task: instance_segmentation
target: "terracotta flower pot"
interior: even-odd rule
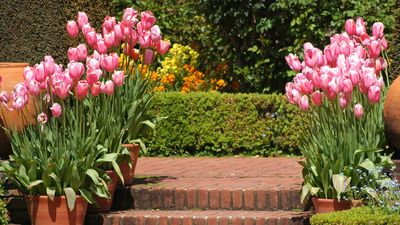
[[[393,146],[398,150],[400,150],[400,76],[394,80],[394,81],[389,88],[385,99],[384,106],[384,119],[386,135]]]
[[[124,144],[122,146],[128,149],[130,153],[130,158],[132,166],[130,169],[129,166],[128,162],[123,162],[119,165],[124,179],[124,185],[130,185],[132,184],[132,180],[134,176],[135,169],[139,155],[140,146],[137,144]],[[122,182],[119,178],[118,180],[118,184],[122,186]]]
[[[23,75],[24,68],[30,64],[26,63],[14,63],[0,62],[0,75],[2,78],[2,84],[0,88],[1,91],[6,91],[10,93],[14,88],[16,84],[24,80]],[[17,112],[11,112],[6,109],[2,104],[1,107],[4,115],[0,113],[1,125],[5,126],[8,128],[14,128],[18,130],[22,129],[26,123],[21,116],[18,116]],[[10,143],[3,129],[0,129],[0,146],[2,146],[0,149],[0,158],[8,158],[8,155],[12,153]],[[30,103],[28,105],[28,121],[30,122],[34,121],[33,110],[34,105]],[[8,105],[11,106],[11,103]]]
[[[108,185],[108,191],[109,191],[111,195],[111,199],[99,197],[98,196],[94,196],[94,200],[97,202],[97,206],[96,204],[90,204],[88,207],[88,212],[95,212],[97,213],[102,212],[106,212],[110,211],[112,204],[113,199],[117,184],[117,181],[118,177],[115,171],[111,170],[107,171],[106,172],[111,179],[111,181]]]
[[[358,207],[361,206],[361,201],[357,200],[343,200],[339,201],[336,199],[326,199],[313,197],[312,200],[314,207],[316,213],[323,213],[337,211],[346,210],[354,207]]]
[[[76,198],[75,208],[71,211],[68,209],[66,197],[64,196],[56,196],[52,202],[47,196],[26,196],[27,207],[30,216],[31,224],[34,225],[83,225],[86,213],[87,207],[87,203],[82,197],[78,196]]]

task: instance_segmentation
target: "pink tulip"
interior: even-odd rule
[[[147,31],[145,32],[139,33],[139,43],[141,47],[141,48],[146,49],[144,48],[149,48],[151,45],[151,35],[149,31]]]
[[[108,95],[112,95],[114,92],[114,85],[113,81],[109,80],[108,80],[103,84],[102,82],[101,87],[101,91],[104,93]]]
[[[301,70],[302,68],[302,66],[300,60],[297,58],[299,57],[290,53],[289,55],[285,57],[287,63],[292,70],[296,71],[296,72]]]
[[[118,87],[122,86],[122,85],[124,81],[124,71],[114,71],[114,72],[112,76],[113,81],[116,86]]]
[[[320,66],[322,66],[324,62],[322,51],[316,48],[314,48],[312,49],[306,50],[304,53],[304,57],[305,63],[307,66],[312,68],[319,65]]]
[[[306,51],[314,49],[314,46],[309,42],[307,42],[303,44],[303,49],[305,53]]]
[[[363,108],[361,104],[357,103],[354,107],[353,112],[354,110],[354,114],[357,119],[359,119],[363,116],[364,112]]]
[[[89,85],[87,81],[85,80],[79,80],[76,87],[76,96],[78,100],[81,100],[87,96],[89,88]]]
[[[102,70],[98,69],[88,69],[87,71],[86,78],[89,84],[92,85],[92,84],[97,82],[102,74]]]
[[[97,51],[101,54],[106,54],[108,49],[106,45],[105,44],[104,40],[101,39],[97,39],[96,48]]]
[[[348,106],[349,102],[350,102],[344,94],[340,94],[339,97],[339,104],[341,107],[342,108],[346,108]]]
[[[60,98],[60,99],[64,99],[69,96],[69,92],[71,87],[71,84],[69,84],[66,82],[62,82],[58,84],[54,86],[53,85],[54,90],[54,94]]]
[[[336,64],[336,60],[338,56],[338,52],[339,53],[333,45],[329,45],[325,47],[324,51],[324,55],[327,61],[327,63],[331,65],[331,66],[335,66]]]
[[[75,38],[78,36],[79,31],[78,26],[76,22],[72,20],[71,20],[67,22],[67,31],[70,37]]]
[[[45,56],[44,59],[44,63],[43,61],[44,68],[46,75],[46,76],[50,76],[51,75],[55,72],[55,68],[56,66],[54,62],[54,59],[50,56]]]
[[[131,22],[126,20],[122,20],[120,23],[121,30],[123,35],[123,38],[122,39],[126,41],[129,40],[129,39],[131,35],[132,31],[135,31],[132,28],[132,24]]]
[[[307,96],[305,95],[304,95],[300,98],[299,105],[300,109],[303,111],[308,111],[309,109],[309,100]]]
[[[79,62],[77,62],[71,61],[68,65],[68,69],[70,77],[74,80],[77,81],[81,78],[85,70],[85,68],[83,64]]]
[[[97,96],[101,93],[101,84],[98,80],[97,82],[93,83],[90,89],[92,96],[96,97]]]
[[[90,31],[92,31],[93,28],[91,27],[90,23],[87,23],[83,25],[82,28],[82,32],[86,38],[86,36]]]
[[[369,45],[372,39],[371,38],[367,33],[362,33],[360,37],[360,39],[363,45]]]
[[[144,56],[144,64],[146,65],[150,65],[153,61],[154,57],[154,53],[153,50],[149,49],[145,49]]]
[[[40,90],[39,83],[35,80],[31,80],[29,83],[28,90],[30,94],[34,96],[38,96],[40,94]]]
[[[12,109],[16,110],[20,110],[21,109],[25,106],[26,102],[25,98],[26,97],[17,95],[15,96],[14,97],[12,103]]]
[[[311,97],[313,104],[316,104],[314,105],[318,106],[322,105],[323,101],[323,96],[321,92],[319,91],[314,92],[311,96]]]
[[[383,58],[384,57],[379,57],[379,58],[375,60],[375,69],[378,76],[380,72],[381,71],[387,67],[387,63],[386,62]]]
[[[151,27],[150,31],[151,35],[151,39],[153,43],[156,43],[160,41],[161,39],[161,32],[160,28],[156,25],[152,26],[154,27]]]
[[[156,19],[150,11],[146,11],[141,13],[141,19],[140,23],[141,23],[144,30],[148,30],[155,24],[156,20]]]
[[[369,102],[373,104],[375,103],[379,103],[380,99],[380,97],[381,89],[379,87],[375,86],[371,86],[368,91],[368,96]]]
[[[116,18],[114,17],[106,16],[102,25],[102,28],[106,30],[108,32],[109,32],[113,31],[114,27],[116,24]]]
[[[35,66],[34,68],[35,80],[39,82],[41,82],[45,81],[47,77],[45,71],[44,72],[44,67],[43,63],[39,63],[41,64]]]
[[[339,77],[334,77],[329,83],[329,87],[330,91],[336,94],[339,94],[337,93],[341,92],[343,86],[342,79]]]
[[[0,94],[0,102],[5,106],[7,106],[8,102],[9,102],[10,98],[7,92],[5,91],[1,91]]]
[[[375,22],[372,27],[372,33],[376,40],[377,39],[382,38],[384,34],[383,35],[384,29],[384,24],[380,22]]]
[[[315,88],[321,88],[322,82],[321,78],[316,71],[313,71],[311,81],[312,79],[312,83]]]
[[[104,35],[104,43],[107,47],[108,48],[112,47],[113,45],[114,47],[115,40],[115,36],[113,31],[110,32],[105,34]]]
[[[361,59],[365,59],[366,57],[366,51],[363,46],[357,46],[355,49],[355,51]]]
[[[374,68],[366,67],[368,68],[363,68],[361,76],[362,82],[365,88],[370,88],[374,83],[376,79],[375,70]]]
[[[329,88],[329,83],[331,79],[330,78],[327,74],[323,74],[320,76],[321,80],[321,84],[320,88],[325,91],[326,90]]]
[[[118,46],[120,45],[122,38],[123,40],[123,35],[122,30],[120,24],[116,24],[113,29],[115,39],[114,44],[114,46]]]
[[[127,41],[130,43],[127,43],[131,46],[135,46],[138,42],[139,40],[139,36],[137,32],[138,31],[132,30],[130,37],[131,38]]]
[[[376,86],[382,89],[383,85],[384,85],[383,78],[384,77],[380,77],[375,81],[374,86]]]
[[[132,23],[132,25],[136,24],[138,20],[137,18],[138,16],[138,12],[132,8],[126,8],[123,12],[122,20],[126,20]]]
[[[341,54],[345,55],[346,57],[350,55],[348,54],[350,54],[352,49],[351,48],[348,42],[343,41],[341,42],[340,43],[340,50]]]
[[[72,48],[71,46],[68,50],[68,60],[71,61],[79,61],[78,50],[77,48]]]
[[[301,94],[299,90],[295,89],[294,88],[291,92],[292,99],[295,104],[298,104],[301,98]]]
[[[61,116],[62,112],[62,110],[60,104],[56,103],[54,103],[50,109],[53,117],[56,118]]]
[[[35,79],[34,68],[33,68],[29,66],[28,66],[24,68],[24,72],[23,77],[24,75],[24,80],[31,81],[29,80]]]
[[[41,124],[45,124],[48,120],[48,119],[47,115],[43,112],[39,114],[37,118],[38,123]]]
[[[381,52],[380,46],[380,42],[375,40],[374,40],[373,41],[372,40],[368,46],[367,46],[369,54],[371,58],[378,58],[380,55],[380,50]]]
[[[348,19],[347,21],[346,19],[345,26],[345,30],[349,36],[351,36],[355,34],[356,32],[356,24],[354,20],[352,19]]]
[[[102,55],[101,59],[100,60],[100,64],[102,68],[108,72],[112,72],[118,67],[119,63],[119,59],[117,54],[116,53],[112,53],[109,55]]]
[[[97,36],[96,32],[92,30],[93,31],[89,31],[86,35],[85,37],[86,41],[90,47],[91,45],[92,49],[94,47],[98,45],[96,45],[97,43]]]
[[[99,60],[96,60],[98,59],[92,57],[88,57],[86,60],[86,67],[88,70],[91,69],[98,69],[100,68],[100,64]]]
[[[88,17],[85,12],[78,12],[77,19],[77,21],[79,29],[81,29],[84,25],[88,23]]]
[[[85,44],[79,44],[76,49],[77,49],[77,54],[78,60],[74,60],[77,61],[83,61],[87,58],[88,52],[87,48]]]
[[[165,55],[168,51],[170,47],[170,42],[168,41],[161,40],[157,43],[156,47],[158,54],[163,55]]]
[[[353,90],[353,84],[351,80],[349,79],[345,79],[343,82],[343,86],[342,90],[344,94],[351,94]]]
[[[359,36],[367,31],[366,30],[366,29],[364,20],[362,18],[358,17],[356,20],[356,28],[355,33],[358,37]]]

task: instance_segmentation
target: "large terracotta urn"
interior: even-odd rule
[[[16,84],[23,81],[23,72],[25,67],[28,66],[28,63],[12,63],[0,62],[0,75],[2,78],[2,84],[0,88],[0,91],[6,91],[10,94]],[[0,112],[0,122],[3,128],[5,126],[8,129],[14,129],[21,130],[26,123],[21,116],[19,116],[17,112],[11,112],[6,109],[2,104],[1,109],[3,113]],[[3,159],[7,158],[12,153],[10,143],[5,133],[4,129],[0,128],[0,158]],[[33,104],[29,102],[28,107],[28,112],[26,113],[27,117],[27,121],[33,121]],[[8,104],[11,106],[11,103]]]
[[[386,135],[390,142],[396,149],[396,150],[400,150],[400,76],[394,80],[394,81],[389,88],[385,99],[384,106],[384,117],[385,129]]]

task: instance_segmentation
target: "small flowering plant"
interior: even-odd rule
[[[305,159],[302,163],[304,180],[301,201],[310,195],[317,197],[343,199],[347,195],[351,196],[347,190],[351,187],[358,187],[365,181],[361,180],[356,170],[379,164],[391,167],[392,165],[390,158],[381,156],[380,151],[384,144],[384,130],[382,117],[383,101],[388,83],[386,69],[387,63],[383,56],[388,45],[383,32],[385,26],[381,23],[374,23],[372,27],[372,36],[368,35],[365,24],[361,17],[356,20],[350,19],[345,22],[345,33],[333,35],[330,39],[330,44],[325,47],[323,51],[315,47],[310,43],[304,43],[304,62],[300,61],[298,57],[292,54],[287,56],[286,60],[292,70],[298,72],[293,81],[286,84],[286,95],[289,102],[298,106],[301,110],[309,113],[310,119],[310,129],[300,146]],[[381,73],[386,75],[385,81]]]

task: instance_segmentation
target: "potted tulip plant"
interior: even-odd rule
[[[330,44],[325,47],[323,51],[315,47],[310,43],[304,43],[304,59],[302,63],[297,56],[290,54],[285,58],[291,69],[298,72],[294,79],[286,85],[286,94],[288,101],[307,113],[310,119],[309,129],[301,144],[301,150],[305,158],[302,162],[304,179],[301,197],[303,202],[311,195],[316,212],[323,212],[328,209],[319,207],[319,203],[328,200],[331,205],[331,210],[342,209],[338,204],[345,204],[344,208],[350,208],[351,202],[345,200],[363,198],[355,194],[354,190],[358,191],[365,185],[372,185],[376,178],[376,174],[372,173],[378,167],[392,168],[393,165],[389,157],[381,153],[384,146],[383,101],[388,84],[386,68],[388,63],[382,56],[388,47],[384,36],[382,23],[374,23],[372,29],[372,36],[368,35],[363,18],[359,18],[355,21],[350,19],[345,22],[345,33],[332,35]],[[360,175],[366,172],[367,176]]]
[[[95,51],[89,58],[90,73],[87,79],[91,86],[91,91],[95,96],[100,89],[107,94],[94,99],[87,99],[94,102],[95,110],[100,120],[105,121],[101,126],[104,132],[100,133],[99,139],[110,152],[123,153],[126,157],[127,151],[125,147],[129,148],[129,157],[120,164],[123,176],[122,183],[129,184],[132,179],[139,152],[139,143],[144,151],[145,147],[140,138],[146,128],[154,128],[154,116],[149,116],[146,112],[152,98],[148,89],[148,83],[138,71],[138,67],[144,65],[149,66],[155,59],[157,55],[165,55],[169,48],[169,42],[161,40],[160,28],[155,24],[156,20],[152,13],[147,11],[140,14],[132,8],[126,8],[121,21],[117,21],[115,17],[106,16],[104,20],[101,33],[97,33],[95,29],[91,27],[87,15],[82,12],[78,13],[77,20],[68,22],[67,29],[70,36],[76,38],[81,34],[89,47]],[[72,59],[78,58],[72,54],[79,52],[79,44],[78,47],[70,49]],[[120,71],[112,73],[116,68]]]

